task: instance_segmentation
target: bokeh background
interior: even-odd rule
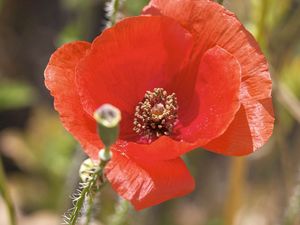
[[[79,165],[86,157],[74,139],[64,130],[52,105],[52,100],[43,83],[43,71],[52,52],[64,43],[76,40],[92,40],[104,29],[107,20],[105,14],[105,1],[99,0],[0,0],[0,151],[9,189],[16,207],[19,225],[57,225],[61,223],[61,216],[71,205],[70,196],[77,186]],[[271,139],[262,149],[247,157],[227,157],[211,153],[200,149],[188,154],[185,159],[197,181],[197,188],[193,193],[183,198],[175,199],[140,212],[131,211],[128,216],[128,225],[300,225],[300,67],[300,0],[226,0],[225,6],[236,14],[243,23],[257,39],[270,64],[274,85],[273,93],[276,122],[274,133]],[[96,214],[105,225],[113,211],[117,197],[108,184],[99,197],[100,206]],[[127,0],[120,10],[120,17],[138,15],[147,0]],[[0,225],[8,225],[7,209],[0,196]]]

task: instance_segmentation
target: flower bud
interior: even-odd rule
[[[81,164],[79,172],[80,177],[83,182],[88,182],[94,172],[95,172],[96,168],[96,163],[92,160],[89,158],[87,159]]]
[[[94,112],[94,118],[98,124],[98,133],[102,141],[106,148],[108,148],[113,144],[115,143],[118,138],[119,134],[119,125],[121,118],[121,113],[119,109],[109,104],[105,104],[100,107]]]

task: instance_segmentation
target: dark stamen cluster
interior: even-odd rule
[[[142,101],[137,104],[136,108],[134,122],[134,126],[133,130],[138,134],[146,138],[150,142],[155,138],[164,135],[170,135],[177,121],[178,115],[178,108],[177,99],[174,93],[168,95],[167,91],[162,88],[156,88],[152,91],[147,91]]]

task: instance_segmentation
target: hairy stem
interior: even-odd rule
[[[112,26],[116,23],[117,19],[117,17],[120,5],[120,0],[112,0],[112,6],[113,6],[111,14],[110,23],[111,21],[111,26]]]
[[[103,177],[103,172],[106,165],[108,161],[103,161],[103,159],[98,167],[91,176],[91,178],[87,183],[83,184],[83,188],[80,193],[78,197],[75,200],[75,204],[73,209],[68,220],[68,224],[73,225],[75,225],[79,217],[83,207],[85,201],[87,198],[88,206],[86,217],[86,225],[88,225],[91,219],[91,212],[93,205],[93,199],[95,190],[99,191],[101,187],[105,186],[105,182],[101,182],[99,186],[97,188],[97,182],[99,178]]]
[[[16,215],[14,206],[6,184],[6,181],[1,157],[0,158],[0,194],[2,195],[7,207],[9,215],[10,220],[10,224],[12,225],[16,225]]]

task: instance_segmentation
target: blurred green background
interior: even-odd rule
[[[75,141],[63,128],[52,105],[52,100],[43,84],[43,71],[52,52],[63,43],[75,40],[93,40],[105,27],[105,0],[0,0],[0,152],[5,170],[9,188],[16,206],[19,225],[57,225],[61,223],[61,216],[71,205],[70,196],[77,186],[78,180],[78,167],[85,157]],[[270,141],[262,149],[247,157],[226,157],[201,150],[189,153],[186,159],[197,182],[197,189],[187,197],[172,200],[141,212],[129,212],[128,224],[135,225],[300,225],[300,62],[300,0],[226,0],[224,6],[233,11],[258,40],[270,64],[274,85],[273,91],[276,122],[274,133]],[[107,223],[117,197],[107,185],[99,198],[100,207],[97,213],[103,224]],[[127,0],[120,10],[120,17],[138,15],[147,0]],[[0,225],[8,225],[7,212],[3,201],[0,197]]]

